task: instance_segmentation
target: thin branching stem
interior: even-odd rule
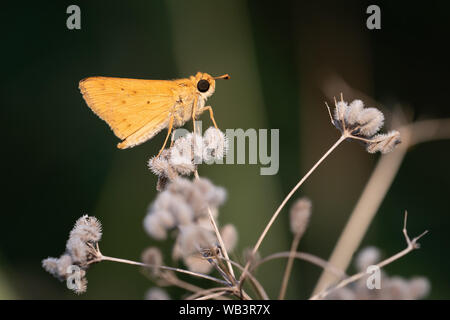
[[[320,267],[325,270],[330,272],[341,278],[347,275],[341,270],[335,267],[330,264],[325,260],[312,254],[303,252],[294,252],[294,255],[290,251],[280,252],[272,254],[262,259],[253,265],[251,269],[252,270],[269,261],[276,259],[284,258],[288,258],[292,256],[296,259],[299,259],[310,263]]]
[[[349,219],[337,242],[329,260],[331,264],[343,270],[346,270],[353,256],[360,244],[396,175],[409,149],[418,144],[430,141],[446,139],[450,139],[450,118],[440,119],[421,120],[403,125],[398,130],[402,137],[402,142],[397,148],[396,152],[382,156],[378,162],[349,218]],[[320,292],[338,279],[324,270],[314,290],[314,294]]]
[[[376,265],[380,269],[385,266],[399,259],[414,250],[419,248],[420,246],[417,241],[422,237],[428,232],[427,230],[418,236],[411,240],[408,235],[406,227],[407,221],[407,212],[405,212],[404,220],[403,233],[408,247],[394,255],[389,258],[384,260]],[[363,271],[341,281],[333,287],[322,291],[314,295],[309,299],[316,300],[325,298],[328,295],[336,290],[341,288],[366,276],[368,274],[364,271]]]
[[[229,285],[228,282],[216,278],[205,274],[194,272],[187,270],[173,267],[165,266],[157,266],[143,263],[130,260],[112,257],[101,255],[100,260],[97,262],[102,261],[109,261],[128,264],[133,265],[135,265],[148,268],[156,268],[164,270],[170,270],[175,272],[184,273],[193,276],[210,280],[219,283],[223,285]]]
[[[221,251],[226,259],[228,268],[231,275],[230,279],[229,279],[234,285],[235,283],[235,277],[233,268],[229,261],[230,260],[228,254],[227,250],[225,246],[219,230],[216,223],[211,210],[209,206],[207,206],[207,208],[208,216],[212,225],[217,238],[221,247]],[[197,170],[195,170],[194,175],[195,175],[195,179],[199,180],[199,175]]]
[[[186,297],[185,299],[188,300],[194,300],[200,298],[198,297],[206,296],[213,293],[218,292],[224,292],[222,291],[232,292],[236,289],[228,287],[213,287],[215,288],[205,289],[203,290],[192,294]]]
[[[347,135],[343,134],[328,150],[314,165],[306,174],[289,193],[272,216],[258,240],[252,251],[253,257],[257,252],[262,242],[273,224],[281,211],[293,195],[315,170],[344,140],[349,137]],[[247,272],[250,266],[251,259],[245,266],[240,278],[240,285],[242,286],[244,280]]]
[[[255,289],[261,299],[265,300],[269,300],[269,297],[260,282],[254,276],[251,271],[247,271],[247,275]],[[239,264],[235,261],[229,260],[230,263],[235,266],[240,270],[243,271],[244,267]],[[225,257],[220,259],[225,260]],[[245,296],[245,291],[244,294]]]
[[[290,250],[290,254],[288,260],[283,277],[282,284],[280,290],[278,299],[280,300],[284,300],[290,277],[294,261],[295,256],[294,258],[295,253],[297,250],[302,236],[302,232],[297,232],[294,236],[294,238],[292,242]]]

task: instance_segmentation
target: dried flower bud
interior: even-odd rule
[[[340,122],[344,120],[345,118],[345,114],[348,107],[348,106],[347,102],[343,101],[340,101],[335,104],[335,110],[334,117],[337,122]]]
[[[67,275],[67,268],[73,264],[71,256],[68,254],[64,254],[59,258],[54,258],[50,257],[42,261],[42,265],[45,270],[56,277],[61,280],[65,279]]]
[[[183,261],[186,266],[190,271],[195,272],[207,274],[211,272],[213,267],[211,263],[208,262],[208,260],[198,255],[193,255],[189,256],[183,257]]]
[[[76,237],[70,237],[67,242],[66,245],[67,252],[70,254],[75,264],[84,265],[88,262],[90,252],[89,247],[88,247],[86,242],[82,241],[80,238]]]
[[[375,108],[366,108],[361,111],[357,117],[357,122],[359,126],[359,134],[366,137],[370,137],[377,133],[384,124],[384,116],[382,112]]]
[[[196,254],[206,249],[210,249],[216,247],[216,241],[215,237],[211,231],[198,226],[193,224],[191,225],[181,226],[177,241],[180,247],[180,249],[184,257]]]
[[[409,294],[409,286],[408,281],[400,277],[392,277],[384,281],[384,285],[382,289],[382,300],[404,300],[408,298]]]
[[[159,240],[163,240],[167,238],[167,233],[166,229],[162,226],[161,222],[158,216],[154,214],[147,214],[143,221],[145,231],[152,237],[155,239]]]
[[[346,108],[344,118],[347,124],[347,125],[352,126],[356,124],[357,124],[358,118],[360,114],[364,108],[364,104],[363,101],[359,100],[355,100]]]
[[[253,265],[257,263],[261,260],[261,256],[258,250],[253,256],[253,248],[248,247],[243,250],[243,257],[245,262],[250,262],[251,265]]]
[[[304,197],[297,200],[291,208],[290,213],[290,224],[292,233],[302,235],[306,229],[308,225],[311,213],[312,203],[308,198]]]
[[[85,277],[78,278],[74,278],[74,282],[73,283],[74,287],[70,289],[72,289],[76,294],[81,294],[86,292],[87,290],[87,286],[88,282],[86,277]]]
[[[370,246],[361,250],[358,254],[355,261],[355,265],[357,269],[361,272],[366,270],[370,265],[374,265],[380,261],[380,259],[381,255],[379,250],[376,247]]]
[[[237,243],[238,239],[238,233],[234,225],[230,224],[226,224],[220,231],[220,233],[227,252],[233,251]]]
[[[75,225],[70,234],[70,238],[78,238],[84,242],[92,242],[96,243],[96,242],[100,241],[102,234],[102,229],[101,224],[97,218],[93,217],[89,217],[88,215],[84,215],[76,221]]]
[[[225,156],[227,149],[227,142],[226,137],[223,132],[218,129],[214,127],[209,127],[205,132],[203,136],[203,160],[207,163],[211,163],[215,160],[220,160]]]
[[[149,158],[148,165],[149,168],[155,175],[160,176],[168,177],[170,168],[169,162],[170,152],[167,150],[163,150],[159,156],[155,156],[150,159]]]
[[[325,300],[356,300],[356,297],[354,291],[349,288],[345,287],[344,287],[332,292],[327,296],[326,295]]]
[[[98,261],[101,255],[98,249],[98,241],[100,241],[102,234],[101,222],[96,218],[85,215],[77,220],[71,232],[68,240],[66,244],[66,252],[58,258],[48,258],[42,261],[42,265],[44,269],[56,277],[61,280],[71,280],[69,288],[78,294],[84,293],[87,289],[86,271],[90,263]]]
[[[364,103],[360,100],[354,100],[350,105],[341,99],[339,102],[335,102],[335,106],[333,123],[337,129],[341,131],[341,132],[350,136],[369,138],[377,133],[383,125],[384,121],[384,116],[382,112],[375,108],[364,108]]]
[[[145,296],[145,300],[171,300],[170,297],[166,291],[162,289],[157,287],[153,287],[146,292]]]
[[[409,299],[415,300],[417,299],[421,299],[428,295],[429,294],[431,285],[428,279],[424,277],[414,277],[416,278],[412,278],[409,282]]]
[[[370,153],[374,153],[379,151],[384,154],[391,152],[400,142],[401,144],[400,134],[399,132],[394,130],[386,134],[379,134],[373,137],[371,142],[367,144],[366,150]]]
[[[193,170],[195,170],[195,165],[200,164],[202,159],[203,141],[202,137],[198,134],[187,133],[185,136],[175,140],[173,147],[171,149],[171,157],[170,162],[172,166],[182,165],[187,167],[179,167],[186,169],[188,168],[188,164],[192,165]]]
[[[213,185],[208,179],[202,178],[191,181],[187,179],[178,178],[168,185],[167,190],[174,194],[179,194],[183,196],[186,202],[190,205],[193,210],[195,217],[199,218],[199,217],[207,215],[207,207],[209,206],[211,210],[220,205],[226,200],[226,193],[224,189]]]
[[[157,276],[160,272],[160,268],[163,264],[163,258],[161,252],[158,248],[154,247],[148,247],[141,255],[141,259],[143,263],[153,266],[150,269],[153,275]]]
[[[208,205],[212,207],[217,207],[221,205],[225,202],[226,198],[226,192],[224,188],[218,187],[213,185],[210,180],[205,178],[201,178],[194,181],[194,186],[197,187],[200,192],[203,196]]]

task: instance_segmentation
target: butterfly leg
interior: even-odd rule
[[[174,119],[178,125],[179,127],[179,124],[183,122],[183,119],[177,114],[175,114],[174,117]],[[175,139],[175,131],[176,130],[172,131],[170,147],[172,147],[174,143]],[[177,127],[177,124],[176,125]]]
[[[164,143],[157,156],[158,158],[164,149],[167,143],[169,137],[172,131],[174,119],[174,115],[173,114],[170,118],[168,126],[168,132],[165,139]]]
[[[197,108],[198,98],[197,95],[194,99],[194,101],[192,111],[193,128],[193,132],[195,135],[196,131],[196,118]]]
[[[218,127],[214,118],[214,116],[213,111],[211,106],[207,106],[203,109],[206,110],[208,110],[210,115],[210,117],[216,129],[218,129]]]

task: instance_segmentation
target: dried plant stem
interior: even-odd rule
[[[231,276],[229,280],[234,284],[235,284],[235,276],[234,271],[230,262],[230,261],[227,250],[225,246],[219,230],[212,214],[210,207],[208,205],[207,209],[209,218],[212,225],[217,238],[221,247],[221,251],[223,254],[226,260],[228,269]],[[199,179],[199,175],[197,170],[195,170],[194,175],[197,180]]]
[[[229,287],[213,287],[215,288],[205,289],[203,290],[195,293],[185,298],[187,300],[194,300],[199,298],[200,297],[208,295],[212,293],[219,292],[223,292],[225,291],[230,292],[234,291],[234,289]]]
[[[396,151],[382,156],[378,162],[353,211],[330,257],[329,262],[334,266],[342,270],[346,270],[352,258],[363,238],[380,205],[393,181],[409,148],[420,143],[435,140],[446,139],[450,139],[450,118],[445,119],[424,120],[405,125],[398,130],[401,134],[402,138],[402,143],[398,146]],[[329,286],[337,280],[336,276],[324,270],[314,290],[313,294],[320,292]]]
[[[405,239],[407,243],[407,247],[403,250],[376,265],[380,269],[385,266],[399,259],[407,254],[412,251],[420,247],[417,241],[429,231],[422,232],[423,233],[411,240],[408,235],[406,227],[407,221],[407,213],[405,212],[403,232]],[[364,271],[356,274],[348,278],[341,281],[335,286],[331,288],[318,293],[314,295],[309,299],[313,300],[322,299],[332,292],[347,285],[360,279],[368,274]]]
[[[293,256],[293,258],[302,260],[318,266],[334,274],[339,278],[345,277],[346,275],[342,270],[338,269],[331,265],[325,260],[309,253],[301,252],[293,252],[295,253],[285,251],[287,252],[280,252],[272,254],[262,259],[253,265],[251,269],[252,270],[267,262],[275,259],[284,258],[288,258]]]
[[[272,216],[258,240],[252,251],[253,257],[257,252],[262,242],[281,211],[290,199],[298,189],[307,179],[324,160],[349,136],[343,134],[314,165],[306,174],[289,193]],[[240,278],[240,285],[242,286],[244,280],[246,276],[248,270],[250,266],[251,260],[249,260],[245,266]]]
[[[193,276],[210,280],[219,283],[223,285],[228,285],[228,283],[227,282],[208,275],[178,268],[165,266],[157,266],[143,263],[130,260],[112,257],[101,255],[96,262],[105,261],[109,261],[128,264],[133,265],[135,265],[148,268],[157,268],[163,270],[169,270],[190,275]]]
[[[292,269],[295,256],[295,252],[297,251],[300,240],[302,236],[302,232],[297,232],[294,236],[294,238],[291,245],[290,252],[290,253],[286,267],[283,277],[281,289],[280,290],[278,299],[280,300],[284,300],[288,284]]]
[[[255,290],[258,294],[261,299],[265,300],[269,300],[269,298],[266,292],[260,282],[252,275],[251,271],[247,271],[247,275],[250,280],[250,281],[254,287]],[[231,264],[235,266],[240,270],[244,270],[244,267],[234,261],[230,260],[229,260]],[[220,258],[223,260],[225,260],[225,258]]]
[[[196,299],[197,300],[207,300],[217,298],[227,293],[227,291],[221,291],[219,292],[213,293],[209,295],[203,296]]]
[[[171,285],[176,286],[185,290],[192,292],[198,292],[204,290],[203,288],[194,285],[188,282],[182,280],[177,277],[176,275],[169,271],[161,275],[161,278],[166,281]]]

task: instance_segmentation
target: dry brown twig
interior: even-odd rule
[[[411,240],[407,232],[407,212],[405,212],[403,229],[402,230],[404,236],[408,247],[387,259],[375,265],[377,267],[380,269],[389,264],[399,259],[414,250],[420,248],[420,245],[417,241],[426,234],[428,233],[428,230],[424,231],[423,233],[416,237]],[[341,281],[336,285],[331,288],[327,289],[312,296],[309,300],[316,300],[325,298],[328,295],[336,290],[346,286],[347,285],[360,279],[367,275],[367,273],[363,271]]]

